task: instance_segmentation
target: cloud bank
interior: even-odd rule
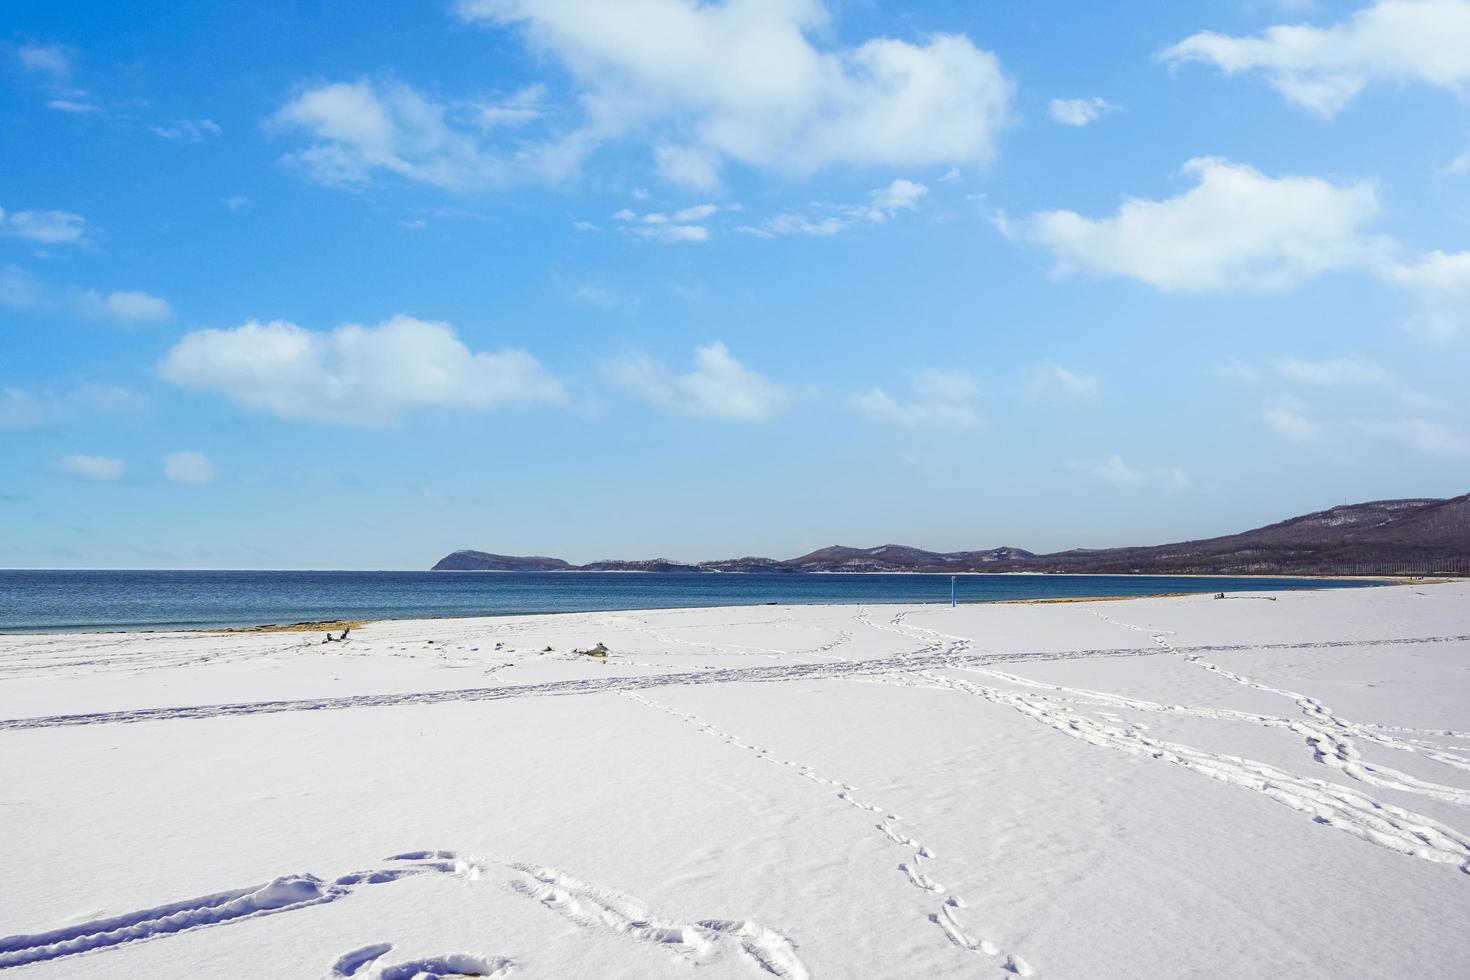
[[[1173,65],[1196,61],[1211,64],[1228,74],[1259,73],[1290,102],[1328,118],[1343,109],[1371,82],[1422,83],[1465,95],[1470,84],[1470,0],[1378,0],[1332,26],[1276,25],[1253,37],[1232,36],[1210,31],[1200,32],[1162,51],[1160,58]]]
[[[1200,292],[1230,289],[1276,290],[1289,288],[1324,272],[1361,265],[1370,260],[1378,243],[1365,231],[1380,209],[1375,185],[1367,181],[1337,184],[1320,178],[1295,176],[1269,177],[1254,168],[1213,156],[1189,160],[1181,171],[1196,182],[1194,187],[1176,196],[1159,200],[1128,198],[1111,217],[1090,218],[1068,210],[1037,213],[1012,231],[1051,249],[1059,275],[1079,272],[1136,279],[1165,291]]]
[[[345,325],[329,331],[312,331],[287,321],[249,322],[235,328],[197,330],[186,335],[165,355],[158,367],[161,376],[175,384],[220,394],[239,404],[284,418],[369,426],[393,423],[408,409],[449,406],[486,409],[509,404],[564,402],[565,390],[528,352],[512,349],[487,352],[470,351],[448,323],[422,320],[400,314],[375,326]]]
[[[614,381],[668,412],[692,416],[749,421],[767,421],[786,408],[789,398],[782,387],[737,361],[722,341],[696,348],[694,371],[675,375],[660,361],[647,355],[635,353],[626,355],[607,365],[608,374]]]
[[[394,79],[333,80],[305,86],[269,119],[275,130],[305,135],[310,143],[286,158],[320,183],[360,188],[380,173],[452,189],[524,179],[559,179],[575,174],[595,148],[616,141],[636,141],[649,149],[650,162],[668,182],[699,189],[715,188],[727,163],[799,176],[835,166],[983,166],[994,157],[998,135],[1010,122],[1013,87],[996,57],[961,34],[936,33],[918,42],[876,37],[852,46],[822,44],[829,13],[818,0],[619,0],[462,0],[455,9],[468,22],[515,32],[565,71],[576,105],[545,111],[546,89],[540,85],[501,103],[442,100]],[[508,140],[505,129],[539,125]]]

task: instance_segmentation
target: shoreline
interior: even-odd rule
[[[731,571],[715,569],[698,569],[690,571],[662,571],[646,569],[572,569],[424,569],[424,574],[489,575],[544,574],[647,575],[654,576],[693,575],[854,576],[882,576],[905,575],[944,577],[948,576],[1061,578],[1094,577],[1125,578],[1200,578],[1309,579],[1379,581],[1419,581],[1428,578],[1438,581],[1453,581],[1463,577],[1450,575],[1421,576],[1412,574],[1305,573],[1199,572],[1090,572],[930,570],[846,571],[833,570]],[[396,574],[412,574],[419,570],[390,572]],[[334,570],[313,570],[319,573]]]
[[[810,576],[895,576],[899,575],[1046,578],[1106,577],[1112,578],[1196,578],[1367,580],[1404,581],[1470,581],[1470,574],[1426,573],[1239,572],[1233,571],[1197,572],[1095,572],[934,570],[842,571],[838,570],[730,571],[712,569],[689,571],[663,571],[643,569],[620,569],[598,570],[581,568],[508,570],[496,569],[350,568],[224,568],[79,567],[75,568],[0,567],[0,574],[200,574],[209,575],[232,574],[450,575],[561,575],[565,574],[673,576],[677,575],[805,577]]]
[[[83,626],[67,625],[50,628],[0,628],[0,637],[91,635],[163,635],[174,634],[229,635],[280,633],[308,633],[357,628],[378,623],[442,623],[456,621],[472,622],[522,616],[539,617],[708,610],[741,610],[764,606],[795,608],[868,606],[945,607],[951,605],[946,599],[862,599],[846,601],[762,601],[685,605],[633,606],[613,608],[557,610],[513,610],[467,614],[343,617],[296,621],[232,623],[197,623]],[[1210,590],[1095,595],[1019,597],[958,600],[959,608],[1005,605],[1038,605],[1126,601],[1211,595]],[[1363,581],[1363,588],[1453,583],[1456,579],[1432,579],[1376,577],[1257,576],[1264,579],[1343,580]],[[1338,590],[1306,587],[1262,591],[1288,594]],[[1232,576],[1141,576],[1137,578],[1236,578]],[[1252,596],[1254,589],[1225,590],[1227,597]],[[800,573],[805,574],[890,574],[886,573]]]

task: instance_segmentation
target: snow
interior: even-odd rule
[[[91,634],[0,637],[0,967],[19,977],[594,977],[1346,977],[1470,975],[1463,933],[1470,879],[1470,582],[1354,590],[1034,605],[752,607],[379,623],[326,645],[318,634]],[[606,662],[574,654],[601,641],[612,651]]]

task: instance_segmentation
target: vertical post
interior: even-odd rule
[[[953,609],[957,606],[956,589],[956,576],[952,575],[951,578],[951,605]]]

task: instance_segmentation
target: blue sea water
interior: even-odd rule
[[[494,573],[307,571],[154,571],[0,570],[0,631],[135,630],[251,625],[339,619],[423,618],[775,603],[910,603],[950,601],[950,576],[917,574],[645,573],[544,572]],[[960,602],[1047,598],[1356,587],[1370,582],[1326,579],[1097,575],[1077,576],[964,574],[957,577],[956,590]]]

